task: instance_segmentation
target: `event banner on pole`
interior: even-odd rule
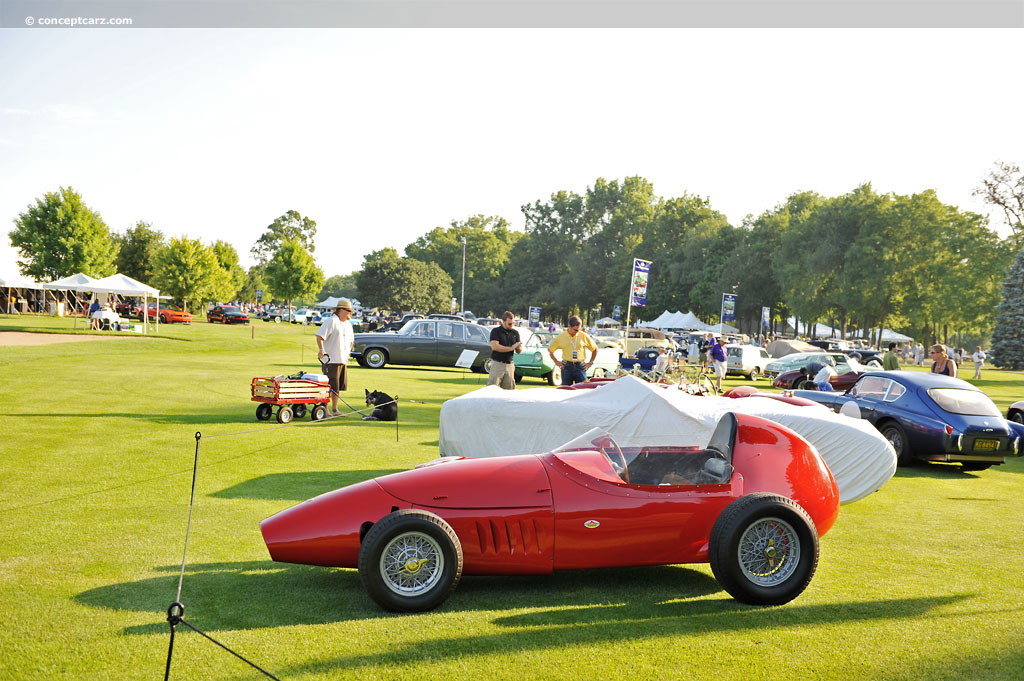
[[[723,296],[721,312],[721,319],[722,323],[731,322],[735,320],[736,294],[731,294],[723,293]]]
[[[648,290],[648,284],[651,262],[639,259],[634,259],[630,301],[630,305],[645,307]]]
[[[616,321],[621,321],[622,315],[622,309],[620,305],[614,305],[612,313],[612,319]]]
[[[770,307],[762,307],[761,326],[764,328],[768,328],[770,325]]]
[[[541,308],[539,307],[532,307],[532,305],[529,309],[529,328],[535,328],[539,327],[539,324]]]

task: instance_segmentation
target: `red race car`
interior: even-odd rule
[[[818,537],[830,529],[839,514],[839,492],[834,478],[816,450],[796,433],[774,422],[751,415],[728,413],[721,419],[707,447],[620,447],[598,428],[549,453],[472,459],[451,457],[326,493],[263,520],[260,529],[273,561],[356,568],[371,598],[385,609],[410,612],[434,609],[449,597],[463,573],[477,575],[547,574],[555,570],[709,562],[720,585],[740,602],[763,605],[784,604],[799,595],[809,583],[818,564]]]

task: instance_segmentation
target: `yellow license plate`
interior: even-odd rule
[[[994,451],[998,449],[999,441],[991,439],[979,439],[974,441],[974,451]]]

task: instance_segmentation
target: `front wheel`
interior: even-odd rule
[[[279,423],[286,424],[292,421],[293,417],[292,409],[286,406],[283,406],[279,408],[277,415],[277,419]]]
[[[263,421],[268,421],[271,417],[273,411],[270,405],[265,403],[261,403],[256,410],[256,416],[258,420]]]
[[[480,368],[480,372],[484,374],[489,374],[490,373],[493,361],[492,358],[488,357],[481,363]]]
[[[314,421],[320,421],[325,419],[327,415],[327,410],[326,406],[322,405],[318,405],[312,409],[311,414],[311,419]]]
[[[158,316],[161,323],[167,323],[167,320],[166,315],[162,314]]]
[[[368,368],[376,369],[383,368],[387,362],[387,355],[384,350],[377,348],[373,348],[366,351],[363,355],[363,361]]]
[[[894,422],[889,422],[881,427],[880,432],[885,439],[889,441],[896,453],[898,466],[905,466],[913,463],[914,458],[904,430],[900,425]]]
[[[307,409],[306,405],[302,404],[296,404],[293,409],[293,414],[295,418],[302,418],[305,416]]]
[[[760,374],[758,367],[754,367],[749,374],[749,379],[752,381],[756,381]]]
[[[810,516],[795,502],[785,497],[766,493],[754,493],[742,497],[728,505],[715,522],[710,536],[709,557],[711,568],[720,585],[738,601],[753,605],[780,605],[791,601],[804,591],[815,572],[819,554],[818,535]]]
[[[556,365],[552,369],[552,371],[547,374],[546,377],[548,384],[552,386],[560,386],[562,383],[562,372],[561,368]]]
[[[406,509],[390,513],[373,525],[367,533],[359,552],[358,567],[359,576],[370,597],[383,608],[394,611],[415,612],[430,610],[437,607],[447,599],[459,582],[463,565],[463,556],[459,539],[447,522],[433,513],[416,509]]]
[[[1024,412],[1013,410],[1009,415],[1009,420],[1013,421],[1020,424],[1024,424]]]

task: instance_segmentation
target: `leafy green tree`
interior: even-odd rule
[[[405,248],[406,256],[428,263],[435,263],[448,274],[452,281],[456,298],[461,295],[463,255],[463,239],[465,239],[465,305],[467,309],[475,309],[482,313],[506,305],[505,276],[510,251],[514,244],[522,237],[522,233],[511,230],[509,223],[502,217],[477,215],[462,221],[453,221],[448,228],[437,227]]]
[[[278,296],[285,297],[289,310],[289,319],[291,319],[291,300],[310,298],[316,295],[322,287],[324,282],[323,272],[316,264],[312,256],[298,238],[290,238],[283,241],[275,254],[266,266],[265,275]]]
[[[187,311],[188,301],[201,302],[214,299],[214,292],[217,286],[221,285],[224,274],[213,249],[203,244],[200,240],[182,237],[170,239],[167,245],[157,252],[154,263],[153,285],[161,291],[181,301]]]
[[[297,211],[290,210],[273,221],[252,247],[251,252],[259,264],[266,264],[278,251],[283,243],[288,240],[297,240],[302,247],[310,253],[315,251],[314,239],[316,232],[316,222],[310,218],[301,216]]]
[[[356,272],[345,275],[335,275],[327,279],[319,295],[319,299],[322,300],[328,297],[349,298],[353,298],[357,297],[358,293],[356,282]]]
[[[21,273],[37,280],[51,280],[82,272],[96,278],[114,274],[117,245],[99,214],[87,207],[79,194],[70,187],[62,187],[56,192],[46,193],[15,220],[16,228],[9,233],[11,243],[19,252],[18,266]]]
[[[999,366],[1017,371],[1024,370],[1024,248],[1017,254],[1014,262],[1007,272],[1002,288],[1002,300],[999,305],[992,340],[993,363]]]
[[[238,293],[238,298],[243,301],[257,303],[257,292],[262,290],[262,296],[259,301],[265,304],[271,302],[274,298],[271,288],[265,277],[265,266],[261,265],[252,265],[246,273],[245,279]]]
[[[442,268],[435,263],[427,263],[411,258],[401,258],[394,248],[386,248],[365,256],[363,267],[356,275],[359,298],[364,305],[398,311],[417,310],[425,312],[449,312],[452,295],[452,280]]]
[[[1002,210],[1007,224],[1012,230],[1014,246],[1018,248],[1024,245],[1024,173],[1019,165],[1005,162],[997,162],[995,167],[983,180],[982,186],[974,190],[974,195],[983,197],[986,202]]]
[[[122,235],[114,235],[120,245],[116,261],[116,268],[118,272],[144,283],[151,282],[153,275],[154,262],[156,254],[165,244],[166,240],[162,232],[153,229],[150,223],[140,220]]]
[[[220,302],[235,300],[246,281],[246,273],[239,264],[239,256],[234,247],[222,240],[218,240],[211,244],[211,248],[217,257],[219,265],[223,271],[223,276],[218,278],[217,284],[213,291],[213,300]]]

